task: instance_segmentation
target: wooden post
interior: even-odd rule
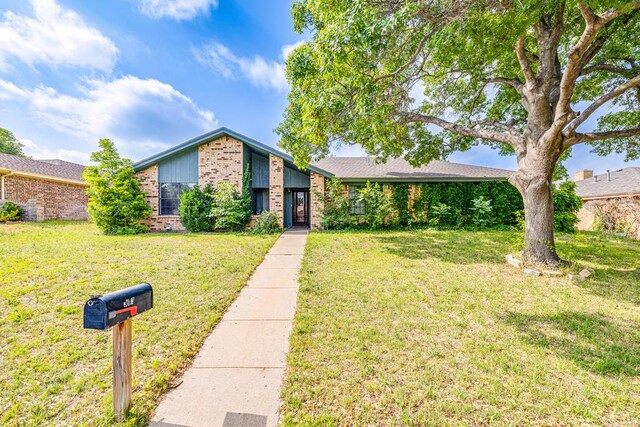
[[[128,319],[113,328],[113,407],[116,420],[119,422],[123,420],[124,414],[129,410],[131,399],[131,383],[132,361],[132,319]]]

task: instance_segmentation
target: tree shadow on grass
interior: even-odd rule
[[[633,321],[627,321],[623,324],[605,316],[598,314],[575,312],[570,311],[551,315],[544,316],[515,313],[508,313],[504,319],[506,323],[517,327],[520,331],[524,340],[529,343],[549,350],[562,357],[574,362],[583,369],[602,375],[618,375],[635,376],[640,375],[640,324]]]
[[[416,260],[434,258],[449,263],[465,264],[488,263],[505,264],[505,255],[509,253],[514,239],[512,233],[504,232],[447,231],[419,231],[412,233],[391,233],[375,235],[375,239],[380,243],[382,249],[400,257]]]

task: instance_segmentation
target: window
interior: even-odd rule
[[[160,215],[179,215],[178,206],[179,208],[179,196],[184,190],[193,188],[197,183],[160,183]]]
[[[252,189],[252,194],[253,210],[254,214],[259,214],[263,211],[269,211],[269,189]]]
[[[365,186],[363,185],[348,185],[348,194],[350,213],[358,215],[364,215],[365,212],[364,207],[364,202],[359,200],[358,199],[358,191]]]

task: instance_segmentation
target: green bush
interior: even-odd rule
[[[145,199],[145,194],[141,189],[139,181],[135,177],[132,162],[128,159],[121,158],[113,143],[106,138],[99,141],[100,150],[91,154],[91,160],[98,164],[89,166],[84,170],[84,177],[89,185],[87,192],[89,197],[88,208],[89,216],[104,234],[134,234],[147,230],[146,226],[139,223],[151,214],[152,210]]]
[[[430,208],[429,213],[429,217],[428,221],[430,225],[441,226],[452,225],[453,221],[455,218],[449,205],[442,203],[434,203]]]
[[[485,199],[482,195],[472,200],[471,215],[471,222],[474,226],[479,227],[486,227],[492,224],[492,210],[491,200]]]
[[[210,213],[213,223],[213,227],[217,229],[223,229],[235,231],[243,229],[250,219],[250,215],[245,208],[242,197],[237,191],[234,184],[230,182],[223,182],[218,185],[213,194],[212,207]]]
[[[578,222],[577,213],[582,206],[582,199],[575,193],[576,184],[571,181],[564,181],[553,188],[554,222],[554,230],[560,232],[573,233]]]
[[[257,234],[269,234],[279,232],[282,230],[278,223],[278,218],[276,213],[272,211],[262,211],[258,216],[255,226],[251,230],[252,233]]]
[[[428,219],[431,214],[430,210],[440,202],[450,207],[450,215],[443,225],[454,226],[462,226],[473,225],[474,201],[480,197],[490,201],[492,209],[491,213],[492,225],[505,226],[517,226],[516,212],[523,209],[523,201],[517,189],[506,181],[484,181],[482,182],[450,182],[426,183],[421,185],[413,204],[413,218],[416,223],[432,222]]]
[[[363,216],[364,224],[374,229],[382,228],[387,224],[387,220],[392,211],[391,204],[381,185],[377,183],[366,182],[366,186],[358,190],[357,199],[364,204],[364,214]]]
[[[23,212],[22,208],[12,202],[5,202],[0,208],[0,222],[17,221],[20,217]]]
[[[180,221],[189,232],[199,232],[212,231],[214,223],[211,213],[213,206],[213,200],[214,190],[211,184],[207,183],[202,189],[197,185],[193,189],[184,190],[179,197],[180,201],[179,206]]]
[[[322,211],[322,215],[321,226],[326,229],[343,229],[349,227],[350,224],[349,201],[347,197],[344,193],[344,187],[342,181],[338,178],[332,178],[326,181],[326,190],[325,194],[321,194],[315,188],[316,196],[324,199],[324,207]]]

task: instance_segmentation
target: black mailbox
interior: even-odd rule
[[[102,330],[107,329],[152,308],[153,306],[153,290],[150,284],[142,283],[101,296],[92,296],[86,303],[84,307],[84,328]]]

